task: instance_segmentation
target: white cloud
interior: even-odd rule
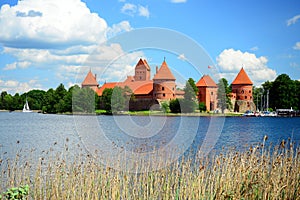
[[[11,7],[6,4],[1,7],[0,14],[0,41],[5,46],[19,48],[58,48],[80,44],[88,44],[97,43],[105,41],[105,32],[107,28],[106,21],[98,16],[96,13],[91,13],[86,4],[78,0],[24,0],[22,1],[18,1],[17,5]]]
[[[185,55],[184,54],[180,54],[177,58],[183,61],[187,60],[186,59]]]
[[[222,73],[221,75],[228,79],[229,82],[233,80],[242,67],[244,67],[250,78],[254,83],[254,85],[259,85],[264,82],[268,80],[273,81],[276,77],[276,71],[272,69],[270,69],[267,65],[268,60],[265,56],[257,57],[255,54],[246,52],[242,52],[239,50],[229,49],[225,49],[217,58],[217,63]]]
[[[150,14],[148,7],[141,6],[139,5],[138,10],[139,12],[139,16],[143,16],[144,17],[149,18]]]
[[[131,27],[129,22],[127,21],[123,21],[117,24],[113,24],[111,28],[110,26],[107,31],[107,37],[110,38],[115,36],[121,33],[131,31],[132,29],[132,27]]]
[[[249,49],[252,51],[256,51],[260,49],[256,46],[253,47]]]
[[[188,1],[186,0],[171,0],[172,3],[186,3]]]
[[[300,15],[297,15],[291,18],[286,21],[287,26],[293,25],[294,24],[300,19]]]
[[[148,7],[148,6],[137,5],[129,3],[125,3],[121,9],[121,12],[124,14],[126,14],[133,17],[134,16],[137,14],[140,16],[144,17],[149,18],[150,14]]]
[[[120,33],[133,30],[128,21],[123,21],[108,28],[106,21],[96,14],[91,12],[84,3],[79,0],[23,0],[18,2],[16,6],[2,5],[0,12],[0,45],[2,42],[3,48],[1,53],[9,55],[17,59],[16,60],[4,66],[1,70],[9,70],[30,68],[37,68],[51,74],[48,81],[53,85],[53,79],[60,79],[64,84],[73,83],[75,78],[80,84],[90,68],[98,74],[99,78],[101,77],[107,81],[123,80],[134,67],[137,61],[136,59],[144,56],[142,51],[127,53],[123,51],[121,44],[107,44],[107,37],[111,37]],[[1,89],[4,88],[8,91],[24,92],[34,88],[43,88],[38,82],[15,82],[15,87],[8,87],[14,82],[7,82],[2,75]],[[137,5],[133,15],[149,16],[148,8],[143,6]],[[130,10],[130,6],[128,6],[126,11]],[[24,73],[28,72],[24,69]]]
[[[2,69],[5,70],[13,70],[18,68],[23,69],[27,68],[31,63],[27,61],[22,61],[24,62],[16,62],[9,64],[8,64]]]
[[[129,3],[125,3],[121,9],[121,12],[128,15],[132,16],[136,13],[137,9],[137,6],[133,4]]]
[[[2,69],[4,70],[13,70],[17,68],[17,62],[13,62],[15,63],[8,64]]]
[[[37,80],[33,79],[27,82],[21,82],[14,80],[9,80],[3,81],[5,80],[0,80],[0,85],[1,91],[6,91],[10,94],[14,94],[18,92],[19,93],[24,93],[29,91],[33,89],[42,89],[41,86]]]
[[[296,50],[300,50],[300,42],[297,42],[293,48]]]

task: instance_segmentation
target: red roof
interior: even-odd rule
[[[214,82],[212,78],[208,75],[204,75],[196,84],[197,87],[217,87],[216,83]]]
[[[132,92],[136,95],[143,95],[151,93],[153,89],[153,83],[148,83],[144,84],[139,87]]]
[[[97,81],[95,76],[92,74],[91,70],[90,70],[82,83],[82,86],[97,86],[99,85]]]
[[[235,79],[232,83],[232,85],[253,85],[253,83],[248,76],[244,69],[242,68],[238,74]]]
[[[126,81],[117,83],[117,86],[125,88],[123,87],[127,86],[131,89],[134,94],[138,94],[135,92],[138,92],[140,94],[149,94],[149,92],[150,88],[152,91],[153,87],[153,81],[151,80],[147,81],[132,81],[134,82]],[[150,87],[151,84],[151,88]]]
[[[145,66],[146,67],[148,71],[150,71],[150,67],[145,59],[144,60],[140,58],[140,59],[137,64],[136,67],[141,66]]]
[[[166,62],[164,60],[160,68],[156,74],[155,75],[153,79],[154,80],[160,79],[173,80],[175,81],[176,80],[174,76],[168,66]]]
[[[103,91],[107,88],[114,88],[116,86],[117,82],[109,82],[111,83],[106,83],[102,85],[103,86],[99,88],[96,92],[98,95],[98,96],[102,96]]]

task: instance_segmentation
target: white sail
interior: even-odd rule
[[[25,103],[23,108],[23,112],[32,112],[29,107],[29,105],[26,97],[26,103]]]

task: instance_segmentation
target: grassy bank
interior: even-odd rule
[[[300,153],[299,148],[296,152],[286,145],[282,144],[271,151],[263,147],[263,145],[254,147],[245,152],[229,151],[223,154],[203,158],[196,156],[195,160],[186,158],[176,162],[169,166],[156,171],[150,171],[146,173],[132,173],[124,171],[118,171],[108,167],[104,167],[100,162],[88,155],[81,154],[74,159],[69,159],[65,151],[63,154],[57,154],[49,158],[40,158],[37,163],[31,163],[27,160],[23,160],[19,153],[14,160],[1,160],[1,182],[0,192],[7,190],[7,188],[28,184],[29,186],[29,198],[34,199],[300,199]],[[159,165],[162,163],[154,163]]]
[[[224,116],[242,116],[243,114],[244,113],[239,113],[231,112],[222,114],[220,113],[202,112],[196,111],[193,113],[166,113],[161,111],[143,110],[141,111],[127,111],[116,113],[119,115],[130,115],[143,116],[154,115],[161,116]],[[103,115],[107,114],[105,110],[97,110],[94,112],[98,115]]]

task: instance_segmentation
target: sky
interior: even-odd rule
[[[279,75],[284,73],[289,75],[293,80],[300,80],[300,2],[296,0],[275,0],[271,1],[261,0],[242,1],[238,0],[162,0],[158,1],[148,0],[37,0],[0,0],[0,90],[13,94],[26,92],[33,89],[47,90],[51,88],[56,88],[61,82],[68,88],[75,84],[80,84],[89,70],[97,74],[97,80],[101,86],[104,82],[117,81],[123,81],[127,75],[133,75],[134,67],[140,58],[146,59],[151,67],[152,78],[156,67],[166,60],[177,80],[178,87],[183,86],[185,81],[190,77],[197,81],[205,74],[210,74],[217,83],[220,77],[227,79],[230,84],[241,68],[245,69],[255,86],[259,86],[266,81],[272,81]]]

